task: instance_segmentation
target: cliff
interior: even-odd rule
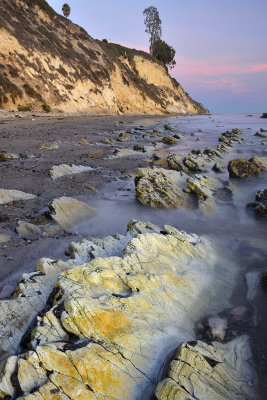
[[[165,66],[153,59],[149,54],[110,43],[104,43],[89,36],[86,31],[69,20],[57,14],[44,0],[0,0],[0,108],[12,110],[27,106],[34,110],[42,110],[42,104],[48,104],[53,111],[70,111],[113,114],[120,113],[143,113],[156,114],[171,113],[186,114],[209,113],[200,103],[193,101],[179,84],[167,72]]]

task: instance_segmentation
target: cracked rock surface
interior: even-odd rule
[[[241,336],[225,344],[217,342],[213,342],[209,344],[199,341],[180,344],[175,358],[170,364],[167,378],[160,382],[156,389],[156,400],[174,400],[178,399],[185,400],[193,399],[204,400],[244,400],[255,399],[256,376],[252,364],[252,357],[248,336]]]
[[[9,316],[12,302],[27,301],[34,307],[35,297],[31,298],[34,287],[40,291],[40,281],[54,289],[47,300],[47,291],[43,299],[47,307],[40,313],[28,339],[26,353],[18,355],[19,351],[6,360],[0,385],[0,399],[6,396],[30,400],[43,399],[140,399],[149,398],[158,382],[164,359],[183,341],[193,339],[195,322],[202,316],[215,312],[227,305],[235,282],[235,273],[230,261],[221,263],[215,248],[207,239],[181,232],[169,226],[164,226],[163,230],[153,225],[131,221],[125,239],[116,238],[83,243],[82,251],[77,247],[77,257],[67,262],[42,261],[34,275],[25,277],[17,297],[0,303],[6,307],[5,314]],[[116,239],[119,244],[117,250],[120,255],[107,256],[109,249],[114,255]],[[25,305],[21,305],[20,314]]]

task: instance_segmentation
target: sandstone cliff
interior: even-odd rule
[[[170,77],[166,71],[165,67],[144,52],[126,48],[114,44],[98,41],[89,36],[86,31],[69,20],[59,15],[43,0],[0,0],[0,107],[10,110],[28,106],[35,110],[42,110],[42,104],[49,104],[53,111],[73,111],[99,113],[143,113],[158,114],[167,113],[192,114],[209,112],[200,104],[194,101],[184,91],[180,84]]]

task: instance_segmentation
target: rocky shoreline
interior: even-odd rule
[[[237,286],[245,274],[243,266],[236,263],[226,244],[217,239],[177,229],[177,219],[160,227],[152,221],[148,223],[130,220],[126,233],[103,237],[81,234],[77,227],[86,222],[93,233],[99,211],[98,206],[104,197],[131,196],[135,192],[140,203],[153,209],[169,208],[178,212],[184,209],[207,224],[219,213],[228,209],[245,211],[253,188],[255,197],[256,179],[262,186],[267,169],[264,151],[266,143],[263,137],[242,129],[220,129],[218,136],[196,131],[183,130],[187,123],[187,118],[137,117],[106,118],[98,117],[59,118],[3,120],[2,129],[0,208],[1,274],[3,280],[0,320],[2,337],[1,348],[1,362],[5,364],[0,385],[0,398],[51,399],[88,399],[92,398],[143,399],[155,395],[158,400],[175,399],[252,399],[257,397],[257,385],[255,357],[251,352],[251,337],[254,327],[247,327],[249,305],[234,307],[233,297]],[[250,217],[261,230],[265,221],[266,205],[265,188],[261,186],[262,192],[257,192],[254,215]],[[254,299],[266,271],[262,269],[257,275],[246,275],[249,298]],[[264,244],[249,236],[250,247],[264,253]],[[167,377],[162,372],[167,361],[178,347],[177,353],[170,365]],[[219,316],[226,308],[235,327],[230,329],[226,318]],[[23,270],[22,276],[15,291],[12,285]],[[26,262],[18,262],[27,253]],[[13,282],[6,280],[13,272]],[[239,245],[248,240],[244,235]],[[240,157],[235,147],[242,149]],[[255,146],[260,144],[254,152],[250,146]]]

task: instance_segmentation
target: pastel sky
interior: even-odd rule
[[[130,0],[68,0],[71,10],[70,19],[87,30],[92,37],[100,39],[107,38],[114,42],[131,47],[148,51],[148,36],[145,32],[143,10],[152,5],[158,9],[162,22],[163,39],[175,48],[177,66],[169,72],[183,85],[186,91],[195,99],[201,102],[214,113],[246,113],[267,112],[267,0]],[[62,0],[48,0],[49,4],[61,14]]]

